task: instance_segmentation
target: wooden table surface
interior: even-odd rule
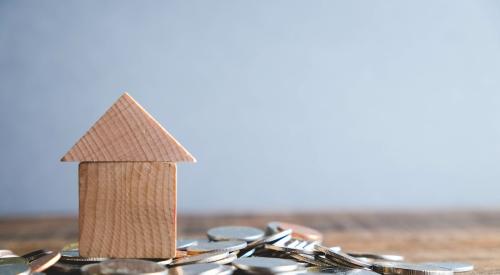
[[[338,245],[347,251],[394,253],[403,255],[410,261],[465,261],[475,264],[476,270],[466,274],[500,274],[500,211],[471,211],[465,212],[371,213],[328,213],[278,214],[252,215],[248,214],[234,215],[179,215],[179,237],[202,237],[208,228],[223,225],[248,225],[264,228],[267,223],[274,220],[290,222],[306,225],[317,229],[325,234],[324,243],[330,246]],[[37,249],[59,249],[66,244],[77,240],[78,225],[75,217],[41,217],[39,218],[0,218],[0,248],[11,249],[19,255]]]

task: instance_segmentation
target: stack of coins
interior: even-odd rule
[[[91,275],[128,274],[160,275],[177,274],[188,275],[192,274],[215,275],[244,274],[326,274],[361,275],[393,274],[406,275],[449,275],[473,270],[473,266],[467,263],[449,262],[411,263],[404,261],[404,256],[361,252],[351,252],[342,250],[340,246],[326,246],[322,243],[323,237],[320,232],[305,226],[280,222],[270,222],[265,231],[258,228],[239,226],[226,226],[209,229],[207,233],[207,238],[194,240],[179,240],[177,244],[177,257],[170,259],[122,259],[88,258],[79,256],[78,244],[67,245],[61,252],[38,250],[19,257],[9,250],[0,250],[0,274],[44,274],[80,274]]]

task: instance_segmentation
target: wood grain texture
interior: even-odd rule
[[[66,154],[61,160],[66,161],[155,161],[178,162],[182,161],[191,162],[196,162],[195,158],[168,132],[146,111],[129,95],[125,92],[108,110],[87,132]]]
[[[176,164],[163,162],[84,162],[79,165],[79,194],[80,198],[79,207],[79,248],[81,256],[94,257],[143,258],[169,258],[175,256],[176,244]]]
[[[401,212],[395,213],[386,212],[336,213],[323,211],[323,212],[264,214],[247,215],[243,214],[233,215],[179,215],[178,222],[179,238],[191,238],[206,237],[206,229],[223,225],[246,225],[264,228],[267,223],[274,220],[296,223],[310,226],[325,234],[324,243],[331,246],[340,245],[345,251],[367,251],[385,253],[396,253],[404,256],[410,261],[465,261],[475,264],[475,271],[463,275],[481,275],[500,274],[500,211],[454,211]],[[76,241],[78,234],[77,220],[69,217],[19,218],[0,218],[0,248],[10,249],[19,255],[41,248],[56,250],[61,248],[66,244]],[[49,271],[48,275],[56,274]]]

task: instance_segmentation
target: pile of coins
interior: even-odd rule
[[[322,244],[323,235],[314,229],[299,225],[280,222],[270,222],[265,231],[257,228],[238,226],[228,226],[213,228],[207,231],[207,239],[191,240],[179,240],[177,244],[177,256],[172,259],[122,259],[88,258],[79,256],[77,244],[69,245],[59,252],[38,250],[19,257],[9,250],[0,250],[0,274],[24,275],[33,274],[79,274],[91,275],[128,274],[162,275],[175,274],[189,275],[193,274],[212,275],[245,274],[326,274],[361,275],[394,274],[421,275],[446,275],[473,270],[473,266],[466,263],[450,262],[416,263],[405,262],[403,256],[343,251],[339,246],[329,247]]]

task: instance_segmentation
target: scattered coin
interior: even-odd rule
[[[188,254],[198,254],[202,253],[218,251],[224,252],[231,252],[243,249],[247,246],[247,242],[235,240],[229,241],[222,241],[208,242],[210,241],[199,242],[195,245],[193,245],[187,248]]]
[[[88,275],[106,275],[117,274],[124,275],[128,274],[135,275],[139,274],[144,275],[168,275],[168,272],[166,268],[156,263],[150,261],[134,259],[115,259],[111,260],[107,260],[100,263],[86,265],[81,268],[82,273]]]
[[[297,270],[300,266],[294,261],[286,259],[271,258],[263,257],[249,257],[247,258],[240,258],[233,262],[233,265],[237,268],[244,271],[253,272],[271,273],[276,272],[287,272]]]
[[[270,274],[279,273],[280,275],[309,274],[373,275],[377,274],[420,275],[450,275],[454,272],[473,271],[473,266],[467,263],[447,262],[438,262],[419,264],[406,263],[403,256],[371,253],[343,252],[339,246],[328,247],[321,244],[320,233],[305,226],[280,222],[272,222],[267,225],[266,234],[258,228],[239,226],[228,226],[213,228],[207,232],[209,239],[203,240],[178,240],[177,245],[176,257],[172,259],[115,259],[80,257],[77,243],[67,245],[60,253],[43,250],[34,251],[19,257],[9,250],[0,250],[0,274],[24,275],[29,274],[34,275],[48,268],[58,274],[65,273],[77,274],[81,271],[88,275],[135,274],[152,274],[156,275],[171,274],[187,275],[191,274],[218,275],[241,274]],[[165,266],[171,267],[168,271]]]
[[[211,228],[207,233],[209,238],[216,241],[229,240],[241,240],[249,242],[257,240],[264,236],[264,232],[258,228],[241,226],[225,226],[221,227]]]
[[[61,254],[58,252],[52,252],[52,253],[45,255],[31,261],[29,265],[32,271],[35,272],[42,272],[58,262],[58,261],[61,257]]]
[[[5,275],[26,275],[30,274],[31,271],[28,265],[23,263],[13,263],[11,264],[0,264],[0,274]]]
[[[472,264],[457,262],[427,262],[429,263],[424,263],[425,265],[436,266],[443,268],[446,268],[458,273],[459,272],[464,272],[471,271],[475,268],[474,267]]]

